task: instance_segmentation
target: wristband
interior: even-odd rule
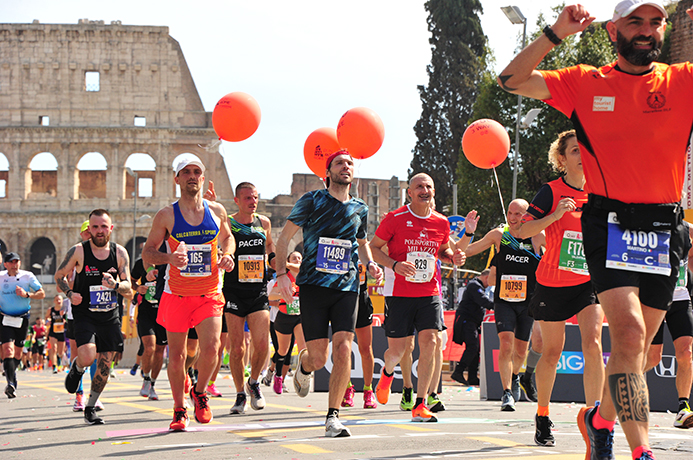
[[[72,290],[68,290],[66,293],[67,298],[70,299],[71,296],[74,291]]]
[[[119,284],[121,283],[117,282],[116,283],[114,289],[115,290],[117,291],[119,287]]]
[[[555,33],[551,28],[551,27],[547,25],[543,30],[543,32],[551,42],[555,45],[559,45],[563,42],[562,41]]]
[[[281,276],[288,275],[288,272],[283,272],[285,273],[277,274],[276,276],[277,278]]]
[[[151,266],[146,269],[146,273],[148,273],[154,270],[156,268],[153,266]]]
[[[395,261],[392,266],[392,270],[395,271],[395,268],[398,262],[399,261]]]
[[[26,293],[26,298],[30,298],[30,294],[27,290]]]
[[[472,232],[470,233],[465,231],[464,235],[468,237],[472,237],[474,236],[474,232]]]

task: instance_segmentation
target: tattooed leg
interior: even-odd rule
[[[114,356],[115,352],[104,352],[99,355],[97,363],[97,370],[96,375],[92,377],[91,387],[91,391],[87,405],[93,407],[103,391],[108,380],[110,372],[110,364]]]

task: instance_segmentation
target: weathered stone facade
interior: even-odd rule
[[[151,179],[151,196],[137,197],[137,240],[146,239],[151,221],[142,215],[154,216],[158,209],[175,200],[175,187],[172,168],[175,158],[182,153],[194,153],[207,167],[206,179],[214,181],[217,192],[227,207],[233,207],[233,195],[223,159],[216,148],[217,138],[212,128],[211,114],[205,111],[179,45],[169,34],[167,27],[123,26],[118,20],[106,25],[101,21],[80,20],[78,24],[0,24],[0,135],[0,151],[9,162],[9,170],[0,172],[6,195],[0,199],[0,250],[19,252],[24,268],[39,271],[30,267],[36,263],[44,265],[44,281],[50,282],[52,274],[68,248],[79,240],[79,226],[96,207],[110,210],[115,227],[112,239],[126,246],[130,252],[134,228],[134,178],[127,173],[125,165],[131,153],[147,154],[156,165],[155,171],[136,171],[141,179]],[[98,152],[108,165],[104,171],[78,170],[77,163],[88,152]],[[45,151],[53,155],[58,164],[57,171],[33,171],[28,167],[35,156]],[[49,285],[48,296],[56,292]]]
[[[670,19],[673,24],[673,31],[671,37],[671,45],[670,54],[672,63],[687,62],[685,61],[693,62],[693,21],[685,11],[693,6],[693,0],[680,0],[677,5],[675,13],[671,15]]]

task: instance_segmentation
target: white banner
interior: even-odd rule
[[[689,141],[687,152],[687,158],[684,182],[682,202],[684,209],[693,209],[693,132]]]

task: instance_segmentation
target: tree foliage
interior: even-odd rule
[[[480,0],[428,0],[424,5],[429,14],[427,22],[431,36],[429,40],[432,52],[431,63],[427,66],[428,85],[418,87],[422,104],[422,113],[414,128],[417,138],[408,177],[420,172],[425,172],[433,178],[436,188],[436,201],[438,209],[452,203],[452,185],[455,181],[462,135],[472,113],[473,105],[477,97],[480,79],[485,68],[486,38],[483,33],[479,18],[482,8]]]
[[[559,176],[552,170],[548,162],[547,152],[550,145],[559,133],[572,128],[570,120],[561,113],[540,101],[522,98],[522,116],[533,108],[543,109],[530,128],[520,130],[520,144],[518,160],[518,174],[517,197],[531,201],[541,185]],[[493,172],[476,168],[463,155],[459,155],[457,170],[458,196],[458,214],[465,215],[469,210],[476,209],[481,217],[477,232],[478,237],[482,237],[487,231],[505,222],[505,218]],[[491,118],[506,126],[511,140],[511,150],[506,161],[496,168],[506,210],[512,198],[513,160],[516,149],[514,144],[517,113],[517,96],[503,91],[497,83],[495,73],[488,68],[482,78],[470,122],[480,118]],[[578,37],[574,35],[563,40],[563,44],[554,48],[539,65],[539,69],[556,69],[579,64],[586,64],[599,67],[615,60],[616,55],[603,24],[593,24]],[[471,258],[467,262],[468,268],[479,269],[486,267],[487,254]],[[536,31],[532,34],[531,39],[538,37],[547,23],[541,15],[536,22]],[[553,9],[556,15],[562,10],[561,6]]]

